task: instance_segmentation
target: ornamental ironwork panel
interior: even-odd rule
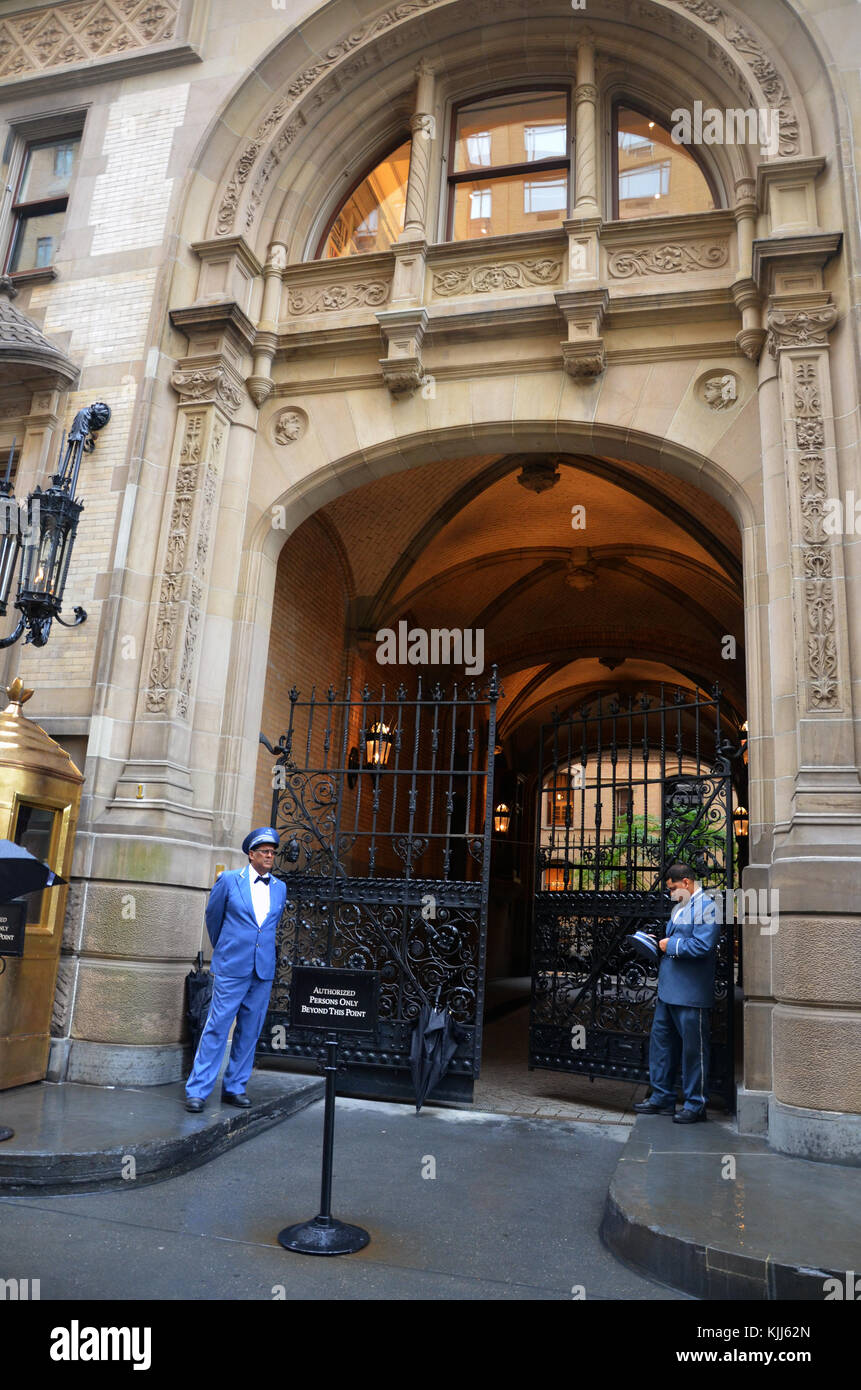
[[[731,746],[721,718],[720,695],[689,697],[677,690],[669,699],[662,686],[659,695],[597,701],[566,720],[557,716],[541,729],[536,850],[529,1066],[647,1083],[649,1036],[656,998],[658,968],[639,959],[623,943],[635,930],[653,930],[663,937],[672,905],[664,887],[667,867],[676,859],[688,862],[707,891],[714,894],[724,926],[718,950],[712,1030],[711,1095],[734,1105],[733,1015],[735,970],[732,913],[723,911],[734,887]]]
[[[322,698],[301,699],[295,687],[290,691],[290,724],[275,747],[260,735],[274,757],[272,823],[280,833],[274,871],[287,883],[287,900],[278,931],[276,974],[268,1018],[258,1046],[261,1055],[317,1057],[325,1035],[290,1027],[290,985],[294,965],[323,965],[380,971],[379,1027],[376,1041],[345,1036],[339,1054],[349,1070],[408,1068],[413,1026],[424,1003],[446,1008],[465,1031],[449,1073],[461,1078],[459,1095],[468,1094],[480,1064],[492,810],[492,778],[499,688],[494,667],[488,687],[481,691],[474,683],[449,695],[438,684],[409,696],[403,684],[393,692],[336,693],[331,686]]]

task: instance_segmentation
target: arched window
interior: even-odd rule
[[[387,250],[403,231],[411,142],[407,140],[377,166],[353,191],[338,211],[318,253],[318,258],[334,258]]]
[[[614,217],[623,220],[663,215],[694,213],[713,209],[720,204],[715,190],[700,163],[685,146],[673,141],[670,131],[650,116],[631,107],[619,104],[614,110]]]
[[[568,97],[567,92],[540,89],[496,95],[456,107],[451,138],[448,223],[448,238],[457,241],[496,235],[523,233],[559,225],[568,216],[570,171]]]

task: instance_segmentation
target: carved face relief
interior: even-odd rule
[[[713,372],[704,377],[700,384],[700,392],[703,400],[713,411],[725,410],[735,405],[738,399],[738,380],[732,372]]]
[[[273,427],[273,437],[276,443],[283,446],[289,445],[297,441],[304,433],[307,426],[307,417],[304,411],[293,408],[283,410],[274,418]]]

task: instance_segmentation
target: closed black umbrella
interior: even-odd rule
[[[460,1043],[468,1037],[468,1031],[453,1020],[447,1010],[424,1003],[415,1025],[411,1043],[410,1066],[416,1097],[416,1113],[420,1112],[421,1107],[428,1095],[446,1073]],[[438,1007],[440,993],[438,989],[435,1003]]]
[[[196,1052],[207,1017],[214,988],[214,980],[210,971],[202,969],[202,954],[199,950],[196,959],[195,968],[186,976],[187,1002],[187,1017],[192,1039],[193,1051]]]
[[[64,884],[66,880],[22,846],[7,839],[0,839],[0,903],[5,903],[46,887]]]

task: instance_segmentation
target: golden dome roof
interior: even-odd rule
[[[5,689],[10,702],[0,714],[0,766],[16,766],[81,783],[85,780],[69,755],[36,723],[25,717],[22,712],[23,705],[35,692],[25,688],[19,676]]]

